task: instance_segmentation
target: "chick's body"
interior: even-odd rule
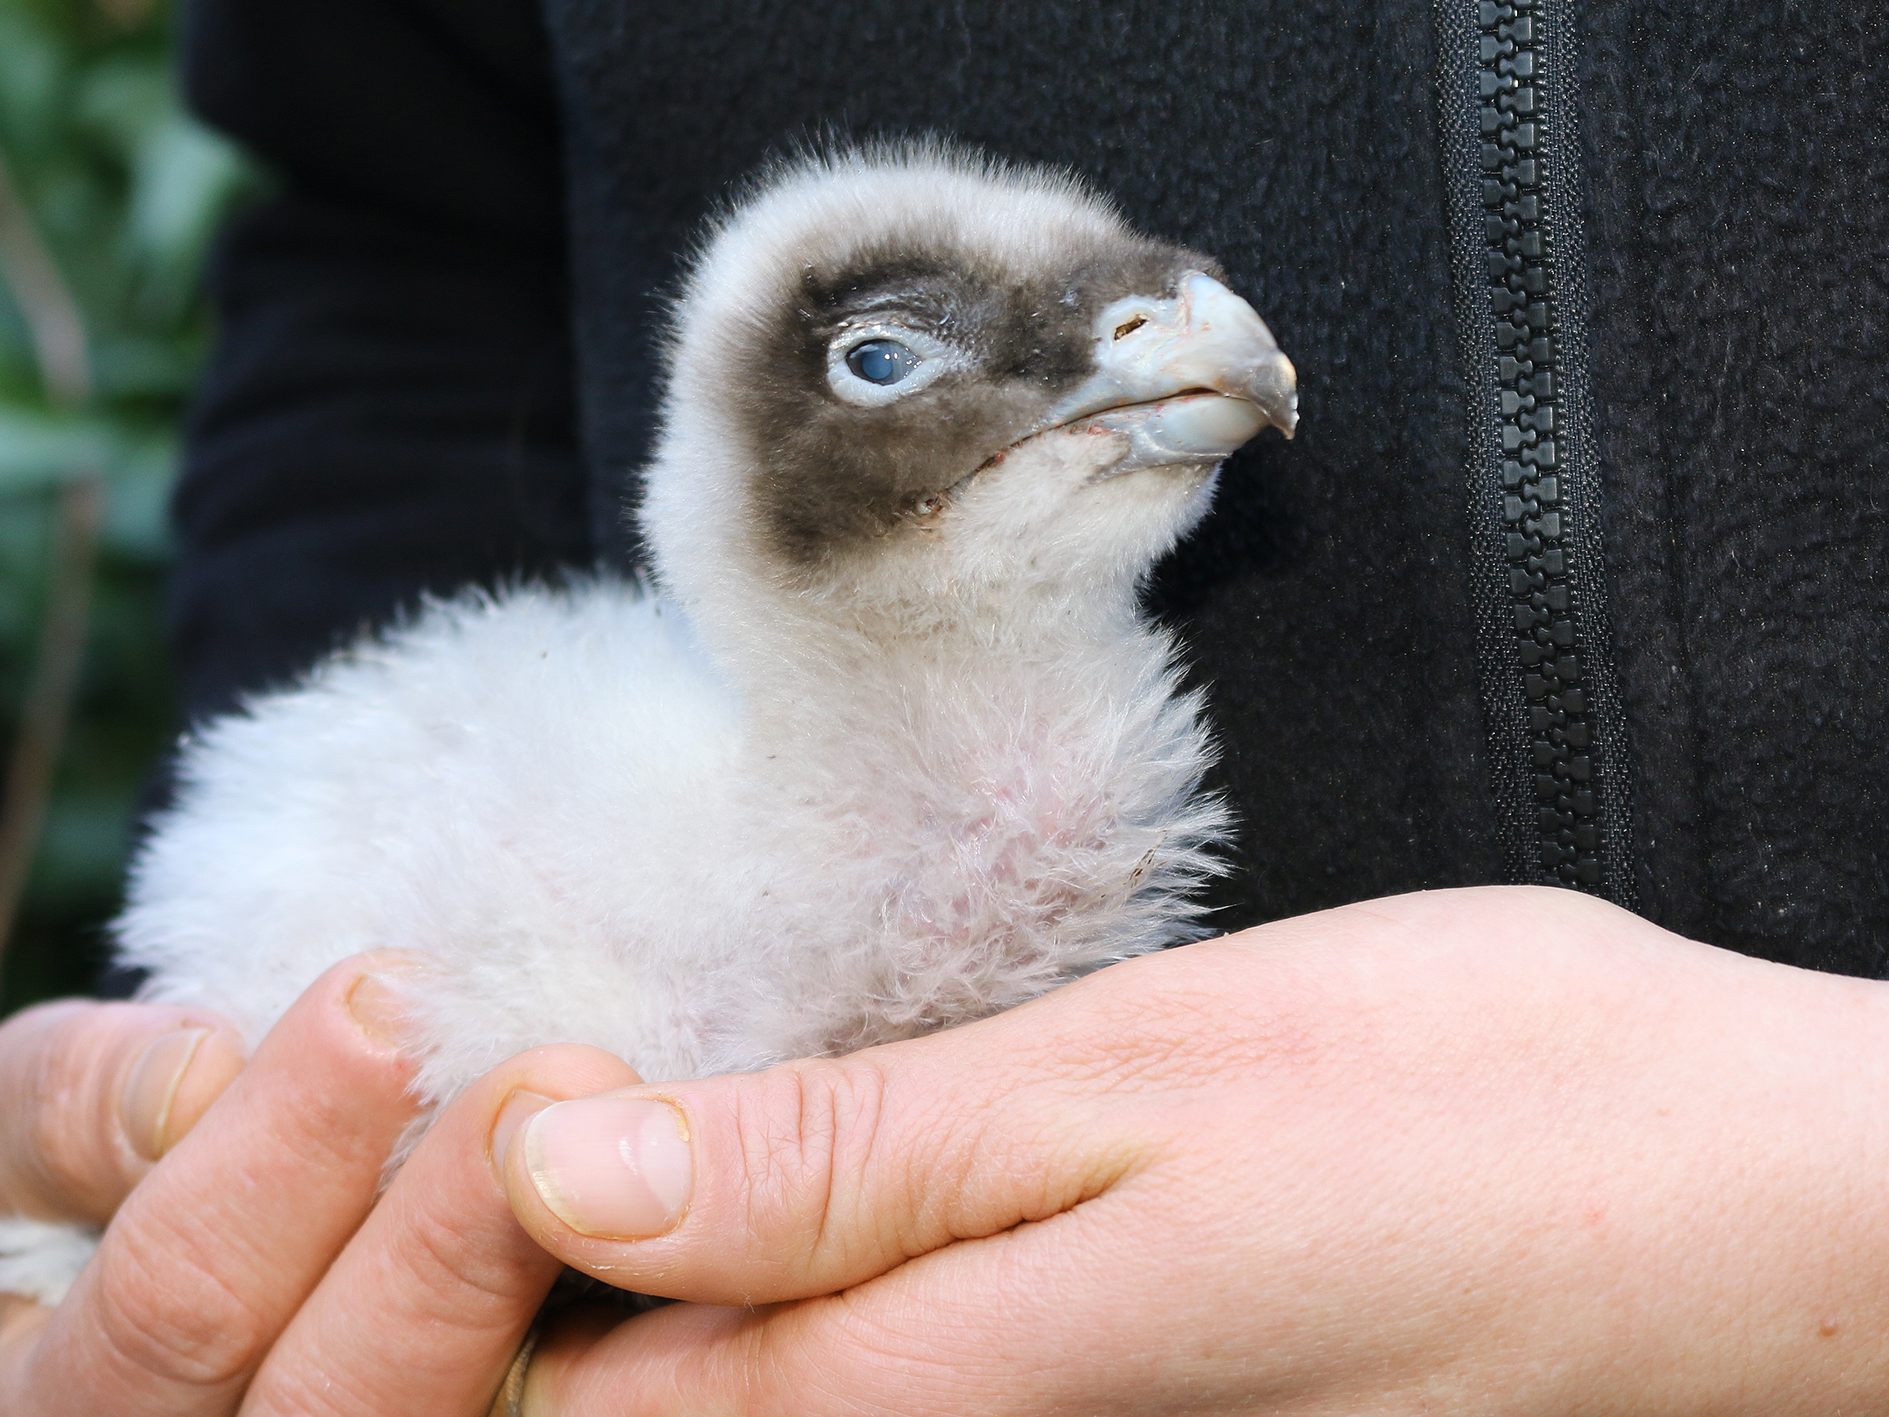
[[[745,706],[674,613],[634,585],[606,580],[436,606],[405,631],[331,662],[309,683],[211,727],[187,754],[184,800],[146,850],[122,931],[125,959],[150,970],[154,996],[212,1006],[259,1036],[322,969],[357,950],[417,950],[426,966],[407,994],[427,1037],[422,1090],[439,1101],[507,1055],[548,1041],[586,1041],[619,1053],[650,1078],[688,1076],[849,1049],[965,1020],[1020,1001],[1077,972],[1184,936],[1189,913],[1177,890],[1211,865],[1203,849],[1224,824],[1218,808],[1193,796],[1208,750],[1194,699],[1170,694],[1166,637],[1145,631],[1124,643],[973,664],[920,656],[908,667],[795,665],[796,689]]]

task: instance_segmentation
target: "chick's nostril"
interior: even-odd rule
[[[1136,314],[1116,327],[1113,334],[1113,340],[1119,341],[1136,331],[1147,323],[1147,316]]]

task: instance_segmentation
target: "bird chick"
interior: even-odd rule
[[[148,972],[147,996],[217,1009],[257,1039],[324,968],[354,952],[396,947],[426,960],[408,987],[424,1101],[437,1106],[507,1055],[556,1040],[608,1048],[654,1081],[849,1050],[979,1018],[1102,965],[1201,934],[1196,889],[1216,870],[1229,816],[1200,786],[1212,752],[1198,696],[1178,688],[1171,637],[1142,618],[1137,595],[1152,564],[1206,513],[1221,460],[1267,425],[1294,431],[1293,367],[1208,256],[1139,235],[1074,178],[921,144],[811,157],[765,174],[707,235],[671,313],[661,429],[640,512],[654,586],[604,577],[443,602],[205,729],[182,751],[179,794],[140,850],[118,936],[122,961]]]

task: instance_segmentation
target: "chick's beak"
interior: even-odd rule
[[[1127,433],[1131,448],[1112,472],[1148,466],[1219,461],[1271,424],[1290,439],[1297,423],[1296,372],[1261,318],[1246,301],[1204,272],[1185,275],[1171,298],[1132,297],[1113,303],[1096,320],[1095,373],[1052,410],[1050,427],[1084,424],[1101,431]]]

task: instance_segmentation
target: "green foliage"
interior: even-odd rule
[[[182,114],[173,86],[169,5],[143,0],[0,0],[0,153],[32,222],[82,314],[93,394],[77,407],[47,387],[19,291],[0,281],[0,761],[13,750],[58,552],[58,489],[87,472],[102,476],[106,495],[82,680],[0,993],[0,1013],[46,994],[86,986],[96,963],[103,924],[114,908],[138,795],[173,726],[161,648],[160,578],[167,551],[164,517],[181,405],[207,343],[207,324],[198,283],[207,241],[244,174],[233,152]]]

